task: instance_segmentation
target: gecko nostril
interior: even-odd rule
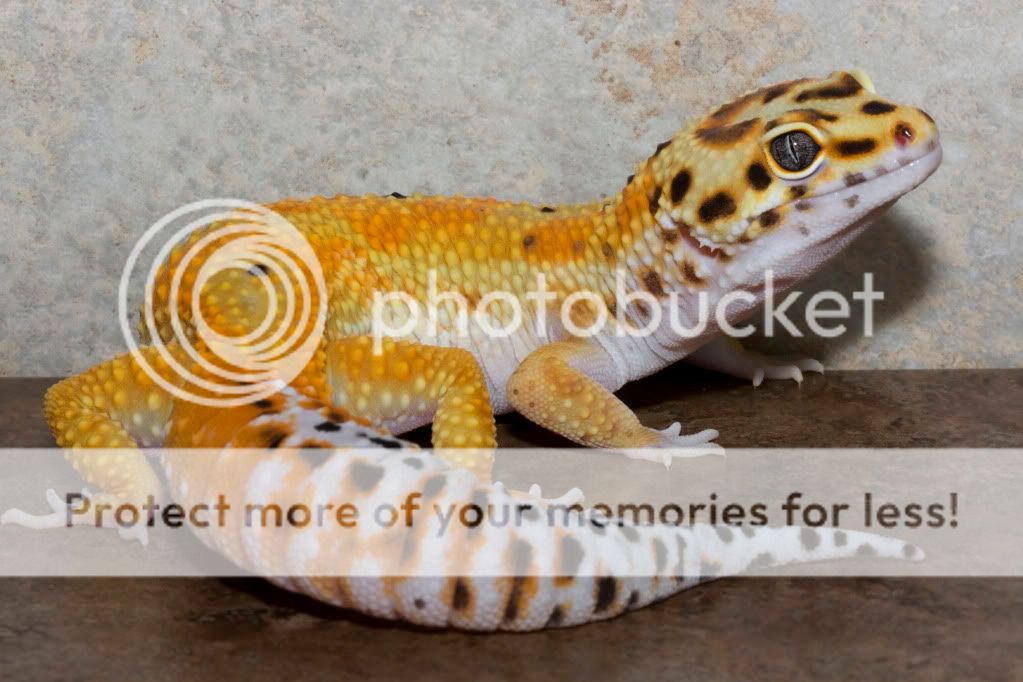
[[[913,128],[907,124],[903,123],[899,123],[895,126],[894,135],[895,143],[900,147],[904,147],[913,141],[915,134]]]

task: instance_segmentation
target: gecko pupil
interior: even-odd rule
[[[779,136],[772,141],[770,147],[772,156],[780,167],[788,171],[800,171],[809,167],[817,157],[820,147],[810,135],[801,131],[795,131]]]

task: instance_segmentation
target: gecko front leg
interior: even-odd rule
[[[163,485],[141,447],[160,445],[169,422],[173,406],[172,396],[154,383],[131,355],[124,355],[94,367],[79,375],[59,382],[48,390],[45,400],[46,418],[58,444],[66,449],[65,456],[87,483],[97,489],[97,494],[82,493],[88,504],[88,510],[79,509],[72,519],[75,524],[94,524],[98,517],[103,527],[117,527],[121,537],[146,543],[145,524],[125,528],[113,523],[110,514],[99,514],[100,510],[113,510],[126,503],[140,508],[151,498],[159,500]],[[52,489],[45,492],[51,512],[38,516],[18,509],[7,510],[0,518],[0,523],[36,528],[64,527],[70,515],[68,505]],[[142,348],[141,352],[149,363],[170,376],[169,370],[153,348]]]
[[[660,448],[697,448],[692,450],[654,455],[633,454],[639,458],[669,463],[672,457],[711,454],[721,450],[711,442],[719,435],[717,431],[708,429],[695,434],[682,435],[680,424],[676,423],[663,430],[652,429],[641,424],[636,414],[612,393],[624,384],[610,356],[600,347],[578,340],[551,343],[534,351],[522,362],[509,379],[507,397],[512,406],[530,420],[575,442],[590,447],[641,449]]]
[[[726,336],[719,336],[684,358],[687,363],[739,378],[750,380],[756,388],[766,379],[791,379],[801,384],[804,372],[809,371],[823,373],[824,369],[823,364],[814,359],[788,356],[769,356],[746,350],[738,341]]]

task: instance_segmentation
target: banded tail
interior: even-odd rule
[[[420,451],[413,445],[305,401],[287,389],[274,397],[273,409],[239,428],[215,462],[168,450],[163,463],[174,496],[183,504],[193,504],[223,493],[261,509],[273,502],[303,503],[309,509],[341,499],[368,511],[414,499],[419,508],[389,529],[374,519],[347,529],[333,523],[291,529],[233,519],[224,527],[196,531],[206,544],[238,564],[286,588],[326,602],[382,618],[402,620],[424,626],[487,630],[526,630],[573,625],[608,618],[664,598],[707,579],[786,564],[859,556],[920,559],[924,552],[904,541],[856,531],[791,527],[641,526],[601,518],[590,511],[565,512],[536,497],[510,492]],[[471,505],[494,514],[487,522],[474,525],[454,513]],[[276,446],[300,451],[235,450],[265,446],[270,429]],[[508,509],[518,521],[497,525],[496,514]]]

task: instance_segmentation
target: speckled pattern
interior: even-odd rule
[[[838,340],[775,340],[770,343],[821,356],[831,366],[855,368],[1014,366],[1022,355],[1023,321],[1021,254],[1023,213],[1017,188],[1023,150],[1016,142],[1023,95],[1021,16],[1012,0],[964,6],[928,2],[866,3],[849,10],[811,1],[720,3],[637,2],[481,3],[275,3],[73,4],[41,1],[0,6],[0,217],[6,239],[0,260],[0,376],[74,373],[124,348],[116,326],[116,285],[125,257],[139,235],[161,215],[191,200],[221,196],[267,201],[289,196],[402,192],[459,193],[546,202],[579,201],[619,191],[632,167],[685,120],[758,85],[855,66],[866,68],[882,94],[923,106],[940,124],[946,160],[938,175],[906,199],[805,290],[853,291],[866,268],[888,294],[873,340],[850,333]]]
[[[283,591],[257,579],[0,579],[0,669],[9,680],[90,679],[103,670],[116,670],[129,680],[312,680],[329,673],[338,679],[439,679],[476,682],[524,678],[640,681],[661,680],[1023,680],[1021,613],[1023,609],[1023,579],[869,578],[773,578],[733,578],[712,582],[621,618],[566,630],[482,636],[450,631],[426,631],[353,615]],[[664,425],[682,411],[692,415],[691,425],[720,424],[730,446],[1017,447],[1023,444],[1018,405],[1023,395],[1023,370],[993,371],[834,372],[809,377],[801,389],[778,381],[754,390],[743,382],[678,366],[628,386],[626,398],[647,424]],[[0,380],[0,446],[45,447],[52,443],[39,407],[48,379]],[[503,447],[558,446],[554,436],[511,414],[499,421],[498,440]]]

